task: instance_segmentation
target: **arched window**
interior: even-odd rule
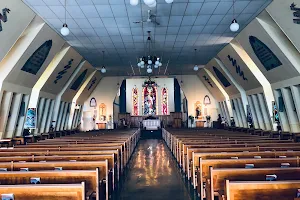
[[[138,107],[139,108],[138,93],[138,89],[136,87],[132,89],[132,115],[135,116],[139,115],[139,111]]]
[[[162,97],[161,95],[162,103],[161,101],[162,109],[162,115],[167,115],[168,113],[168,92],[167,88],[162,88]]]
[[[156,115],[157,113],[157,88],[155,86],[151,85],[148,85],[143,88],[143,114],[146,115]]]

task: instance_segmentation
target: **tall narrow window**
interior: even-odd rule
[[[156,101],[157,93],[157,88],[155,86],[149,85],[143,88],[143,114],[146,115],[156,115],[157,113],[157,99]]]
[[[139,108],[138,103],[139,105],[138,96],[138,90],[136,87],[132,89],[132,115],[136,116],[139,115],[139,111],[138,106]]]
[[[168,113],[168,92],[167,88],[162,88],[162,97],[161,95],[162,101],[162,105],[161,103],[162,107],[162,115],[167,115]]]

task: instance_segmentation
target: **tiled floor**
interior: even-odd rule
[[[154,139],[150,139],[146,140],[141,140],[134,153],[128,167],[129,169],[122,187],[119,199],[123,200],[190,200],[189,194],[182,180],[181,175],[172,156],[170,151],[162,140]]]

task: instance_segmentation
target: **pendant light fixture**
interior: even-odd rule
[[[68,0],[65,0],[65,23],[64,23],[62,28],[61,29],[61,34],[64,36],[68,36],[70,32],[70,31],[66,22],[66,12],[67,14],[66,5],[66,1]]]
[[[233,0],[233,18],[234,18],[230,26],[230,30],[233,32],[237,32],[239,29],[239,25],[236,19],[235,18],[235,0]]]
[[[130,0],[130,4],[133,6],[134,6],[138,5],[139,1],[140,0]]]
[[[165,0],[165,2],[169,4],[173,2],[173,0]]]
[[[104,65],[104,51],[102,51],[103,55],[103,60],[102,58],[103,64],[103,65],[101,69],[101,73],[106,73],[106,69]]]
[[[195,64],[194,69],[193,67],[194,71],[198,71],[199,68],[197,64]],[[194,60],[196,60],[196,55],[197,49],[193,49],[195,50]]]

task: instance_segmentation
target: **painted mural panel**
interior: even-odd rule
[[[36,14],[21,1],[19,0],[3,0],[1,1],[0,2],[0,42],[1,46],[0,57],[0,62],[14,44],[18,38],[22,33],[34,17],[35,15]]]
[[[223,101],[225,98],[224,96],[218,87],[211,78],[208,74],[204,69],[200,69],[198,73],[198,76],[199,78],[203,83],[212,95],[213,97],[219,101]],[[216,76],[215,78],[217,79]]]
[[[167,115],[168,113],[168,89],[164,87],[163,89],[162,87],[162,92],[161,96],[162,100],[161,104],[162,106],[162,115]]]
[[[266,8],[266,10],[278,25],[283,29],[285,33],[298,50],[300,53],[300,42],[299,37],[300,29],[300,25],[294,23],[294,19],[298,19],[300,18],[294,16],[295,11],[290,8],[292,3],[296,3],[296,8],[300,8],[300,1],[298,0],[289,1],[279,0],[273,0],[271,4]]]
[[[138,116],[139,114],[139,108],[138,110],[139,104],[139,100],[138,87],[137,89],[136,87],[132,89],[132,115],[134,116]]]
[[[52,46],[52,40],[47,40],[49,41],[44,42],[31,56],[26,62],[22,68],[20,69],[23,71],[36,75],[44,63],[47,58]]]
[[[37,109],[35,108],[28,108],[25,121],[24,128],[30,129],[34,129],[36,128],[37,118]]]
[[[230,74],[244,90],[249,91],[247,90],[255,89],[261,87],[260,83],[251,71],[239,54],[240,52],[242,56],[242,53],[243,49],[236,42],[232,41],[232,43],[227,45],[224,49],[219,52],[218,56]]]
[[[82,105],[88,98],[100,82],[100,81],[102,77],[101,78],[101,73],[98,71],[97,71],[92,78],[83,91],[79,97],[78,96],[77,103]]]
[[[64,54],[62,59],[61,59],[51,75],[49,77],[45,84],[41,90],[41,91],[57,95],[65,85],[72,74],[78,66],[82,58],[79,53],[71,47],[67,46],[69,47],[66,47],[66,53]]]
[[[260,15],[249,24],[236,38],[238,42],[247,53],[267,79],[270,83],[274,83],[289,79],[300,75],[296,69],[300,67],[300,63],[295,60],[299,60],[299,56],[295,56],[297,51],[290,41],[266,11],[263,11]],[[292,57],[293,61],[291,62],[287,56]],[[256,39],[254,44],[254,38]]]
[[[223,70],[220,65],[223,64],[219,59],[213,58],[206,66],[206,68],[215,78],[220,84],[220,85],[226,92],[229,96],[239,94],[239,92],[238,90]]]
[[[40,25],[39,30],[35,26],[40,23],[38,22],[42,19],[38,19],[32,23],[28,29],[32,29],[35,27],[36,32],[32,32],[28,31],[30,33],[24,33],[21,40],[17,42],[20,47],[25,49],[21,55],[20,51],[16,51],[10,52],[9,57],[12,61],[16,62],[12,69],[7,76],[4,81],[12,84],[20,86],[29,88],[33,88],[36,83],[55,56],[60,50],[63,46],[65,42],[63,39],[46,24]],[[11,90],[8,88],[9,92]]]
[[[70,102],[71,102],[74,97],[82,85],[85,81],[95,70],[95,68],[93,68],[89,62],[85,61],[81,63],[79,67],[81,67],[79,71],[74,78],[62,96],[63,101]],[[92,80],[93,80],[92,78],[85,89],[86,90],[90,82],[90,85]],[[93,87],[89,89],[91,90],[94,86],[91,86]]]

